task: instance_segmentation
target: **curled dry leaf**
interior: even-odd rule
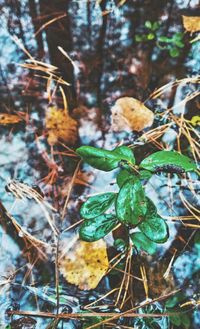
[[[199,31],[200,31],[200,16],[182,16],[183,20],[183,25],[186,31],[189,32],[193,33]]]
[[[76,120],[75,120],[71,117],[70,116],[66,110],[58,109],[55,107],[51,107],[47,109],[46,120],[46,128],[48,132],[48,143],[51,145],[55,145],[59,140],[67,143],[68,144],[73,145],[76,143],[78,136],[78,124]]]
[[[23,118],[19,117],[18,115],[5,113],[1,113],[0,116],[0,125],[4,125],[15,124],[20,122],[23,121]]]
[[[95,289],[102,278],[106,273],[108,269],[109,264],[108,259],[106,248],[106,243],[102,240],[95,242],[87,242],[78,240],[69,251],[65,257],[60,262],[59,267],[61,272],[65,278],[69,283],[77,285],[80,289],[85,290]]]
[[[112,122],[112,127],[113,131],[119,132],[120,131],[141,131],[146,128],[152,125],[153,124],[154,116],[153,112],[150,110],[140,101],[131,97],[122,97],[117,100],[115,104],[112,108],[111,110],[112,114],[111,118]]]

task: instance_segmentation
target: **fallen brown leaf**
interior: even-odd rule
[[[24,120],[18,116],[19,115],[5,113],[1,113],[0,116],[0,125],[4,125],[15,124],[20,122]]]
[[[108,259],[106,248],[106,243],[102,240],[95,242],[88,242],[77,240],[75,244],[68,252],[67,254],[60,263],[60,270],[65,278],[69,283],[77,285],[80,289],[84,290],[88,290],[96,288],[98,284],[103,277],[106,273],[108,269],[109,264]]]
[[[76,120],[75,120],[71,117],[70,116],[66,110],[57,109],[56,107],[51,107],[47,109],[46,120],[46,128],[48,132],[48,142],[50,145],[54,145],[60,140],[70,145],[74,145],[76,143],[78,136],[78,124]]]
[[[115,104],[112,108],[111,110],[112,114],[111,118],[112,122],[112,127],[113,131],[119,132],[120,131],[141,131],[146,128],[152,125],[153,124],[154,116],[153,112],[151,111],[140,101],[131,97],[122,97],[117,100]]]
[[[199,31],[200,31],[200,16],[182,16],[183,20],[183,25],[186,31],[189,32],[193,33]]]

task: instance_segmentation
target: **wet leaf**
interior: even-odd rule
[[[20,122],[24,120],[19,116],[14,114],[3,113],[0,113],[0,125],[4,125],[15,124]]]
[[[117,178],[117,183],[119,187],[123,187],[122,186],[125,182],[125,181],[129,180],[134,176],[131,174],[126,170],[122,170],[118,173]]]
[[[155,253],[156,251],[157,246],[156,243],[147,238],[142,232],[136,232],[131,234],[130,233],[130,237],[133,243],[137,248],[139,250],[143,250],[147,252],[151,255]]]
[[[81,239],[85,241],[96,241],[104,237],[116,226],[118,222],[115,216],[108,214],[104,214],[106,215],[101,215],[97,217],[90,219],[85,220],[84,222],[81,226],[79,230],[79,234]]]
[[[151,172],[147,170],[141,170],[140,173],[140,178],[143,179],[150,179],[152,176],[153,175],[152,172]]]
[[[78,136],[78,126],[77,121],[72,118],[67,112],[66,110],[57,109],[56,107],[51,107],[47,110],[46,117],[46,128],[48,132],[48,143],[51,145],[55,145],[58,141],[62,141],[70,145],[74,145],[76,143]]]
[[[115,204],[116,210],[117,218],[122,222],[125,224],[136,225],[140,222],[145,214],[146,214],[147,206],[145,195],[143,188],[139,180],[137,178],[136,180],[132,178],[131,180],[125,182],[123,186],[121,188],[119,192],[118,196],[116,200],[116,206]]]
[[[118,147],[111,151],[106,150],[89,146],[83,146],[77,149],[77,153],[83,158],[83,160],[95,168],[101,170],[106,171],[110,171],[118,167],[120,162],[121,161],[125,161],[132,164],[135,164],[135,161],[134,156],[130,148],[123,146]]]
[[[120,131],[141,131],[146,128],[151,126],[152,125],[154,120],[154,116],[153,112],[148,109],[142,102],[136,99],[129,97],[122,97],[117,100],[115,104],[111,109],[112,115],[111,119],[112,123],[112,127],[113,131],[119,132]]]
[[[106,273],[108,269],[109,265],[107,253],[106,248],[106,243],[102,240],[95,242],[87,242],[78,240],[75,245],[71,248],[64,259],[60,263],[60,270],[65,278],[69,283],[77,285],[80,289],[84,290],[88,290],[96,288],[98,284],[103,277]]]
[[[167,168],[171,172],[176,172],[176,168],[178,171],[178,168],[186,172],[189,171],[193,171],[197,169],[197,167],[195,163],[189,158],[175,151],[161,151],[154,153],[147,157],[140,163],[140,167],[151,171],[156,171],[159,167],[162,172],[162,166],[164,172]],[[171,170],[170,168],[171,165]]]
[[[110,207],[113,203],[116,196],[116,194],[111,192],[108,193],[100,194],[90,197],[82,206],[80,210],[80,214],[82,218],[86,219],[90,219],[98,216],[102,214],[108,209],[110,208]]]
[[[189,32],[193,33],[199,31],[200,31],[200,16],[182,16],[183,20],[183,25],[186,31]]]
[[[139,226],[140,230],[152,241],[159,243],[163,243],[167,241],[168,237],[168,227],[165,221],[160,217],[159,216],[155,217],[151,217],[149,213],[147,211],[147,215],[145,219]]]

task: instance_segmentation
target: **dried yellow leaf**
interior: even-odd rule
[[[4,125],[15,124],[20,122],[24,119],[21,118],[17,115],[13,114],[1,113],[0,116],[0,125]]]
[[[67,143],[67,144],[74,145],[77,140],[78,136],[78,125],[77,121],[72,118],[67,112],[66,110],[57,109],[56,107],[51,107],[47,109],[46,120],[46,128],[48,132],[48,142],[50,145],[54,145],[60,140]]]
[[[119,132],[120,131],[141,131],[146,128],[152,125],[153,124],[154,116],[153,112],[151,111],[140,101],[131,97],[122,97],[117,100],[115,104],[112,108],[111,110],[112,114],[111,118],[113,131]]]
[[[199,31],[200,31],[200,16],[182,16],[183,20],[183,25],[186,31],[189,32],[193,33]]]
[[[69,283],[77,285],[80,289],[85,290],[95,289],[102,278],[106,273],[108,269],[109,264],[108,259],[106,248],[106,243],[102,240],[95,242],[87,242],[78,240],[69,251],[65,257],[60,263],[60,270],[65,278]]]

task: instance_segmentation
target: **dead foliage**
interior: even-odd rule
[[[112,119],[112,129],[117,132],[118,131],[141,131],[146,128],[151,126],[153,123],[154,119],[154,115],[152,111],[150,110],[140,101],[131,97],[122,97],[117,100],[115,104],[112,108],[111,110],[112,114],[111,121]]]
[[[5,125],[16,124],[23,121],[24,120],[22,115],[20,116],[16,114],[0,113],[0,125]]]
[[[189,32],[193,33],[196,32],[200,31],[200,16],[182,16],[183,21],[183,25],[186,31]]]
[[[78,136],[78,124],[76,120],[75,120],[70,116],[66,110],[58,109],[55,107],[51,107],[47,109],[46,118],[46,128],[48,132],[48,142],[50,145],[54,145],[59,142],[57,141],[62,141],[68,144],[69,145],[73,145],[76,143]]]
[[[80,289],[84,290],[88,290],[96,288],[98,284],[103,277],[106,273],[108,269],[109,265],[107,253],[106,248],[106,243],[102,240],[95,242],[88,242],[77,240],[76,242],[68,252],[66,256],[60,261],[60,270],[65,278],[69,283],[77,285]]]

